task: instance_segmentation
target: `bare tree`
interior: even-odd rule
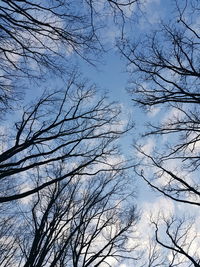
[[[152,218],[152,222],[155,227],[155,235],[157,243],[165,249],[170,251],[168,258],[168,266],[191,266],[200,267],[200,261],[198,253],[199,243],[199,235],[195,231],[194,226],[194,222],[186,218],[177,219],[172,216],[170,219],[162,218],[162,221],[160,222],[161,217],[156,220]],[[165,231],[166,235],[163,237],[162,231]]]
[[[147,245],[145,247],[142,252],[142,255],[138,261],[138,267],[156,267],[167,266],[166,263],[166,257],[164,253],[161,249],[158,243],[150,237],[149,238]]]
[[[14,215],[12,214],[7,214],[6,208],[8,208],[8,205],[7,207],[3,207],[1,206],[0,231],[0,265],[3,266],[13,266],[15,260],[13,259],[15,254],[17,251],[17,244],[16,246],[17,240],[17,230],[15,227],[16,219]]]
[[[151,163],[159,171],[155,173],[158,178],[164,176],[167,182],[165,186],[161,187],[157,187],[162,193],[175,200],[181,202],[185,202],[190,204],[199,205],[199,198],[200,194],[199,190],[198,179],[195,179],[195,174],[199,168],[198,144],[199,138],[198,128],[199,122],[199,113],[198,109],[199,99],[198,85],[199,81],[198,66],[198,57],[199,48],[198,35],[192,27],[191,23],[185,20],[184,11],[178,7],[178,17],[176,24],[170,25],[162,24],[162,28],[140,44],[132,47],[128,46],[127,51],[123,53],[127,58],[132,66],[135,66],[135,71],[138,72],[139,78],[132,81],[135,85],[135,95],[134,100],[143,106],[150,107],[158,105],[159,108],[163,108],[172,109],[167,119],[158,125],[149,124],[150,130],[143,136],[170,136],[171,139],[162,150],[156,151],[150,155],[145,154],[141,147],[137,148]],[[198,13],[199,9],[193,6],[197,1],[191,1],[191,5],[194,16]],[[176,170],[168,168],[167,163],[172,161],[176,162]],[[146,50],[142,54],[141,45],[145,46]],[[186,176],[193,175],[191,182]],[[188,5],[187,1],[183,1]],[[144,173],[140,173],[144,177]]]
[[[126,1],[112,1],[108,0],[101,4],[97,1],[89,1],[85,0],[69,1],[63,0],[55,1],[33,1],[3,0],[0,4],[0,65],[1,69],[0,80],[0,96],[1,112],[12,104],[9,100],[16,100],[20,95],[23,78],[31,78],[32,81],[35,78],[45,79],[49,72],[60,74],[66,73],[70,66],[71,54],[77,54],[91,63],[91,58],[96,58],[100,51],[103,51],[103,43],[99,35],[99,29],[105,26],[105,15],[107,12],[112,13],[114,17],[118,17],[119,12],[124,24],[125,19],[123,9],[137,3],[140,0]],[[97,7],[102,4],[101,8]]]
[[[17,122],[13,122],[15,118],[10,117],[6,125],[1,124],[0,178],[1,190],[0,201],[2,209],[0,239],[0,264],[5,267],[12,266],[68,266],[69,261],[72,266],[96,266],[104,264],[110,265],[109,259],[119,259],[129,257],[129,251],[126,245],[131,230],[137,218],[134,207],[125,207],[125,203],[128,196],[125,186],[125,170],[132,166],[132,162],[127,162],[121,157],[118,143],[119,137],[132,128],[132,124],[125,126],[120,117],[120,107],[114,103],[109,103],[105,96],[100,97],[96,91],[95,86],[76,78],[77,74],[71,73],[71,58],[76,55],[91,63],[91,58],[95,58],[103,49],[103,44],[100,37],[100,29],[106,25],[105,19],[107,11],[112,14],[115,23],[121,18],[123,29],[125,21],[124,9],[139,1],[105,1],[99,10],[99,1],[67,1],[63,0],[51,1],[3,0],[0,4],[0,106],[1,114],[5,114],[11,106],[12,102],[18,100],[27,82],[45,81],[53,74],[70,77],[64,90],[45,91],[42,96],[30,105],[19,111],[21,115]]]
[[[126,176],[126,172],[118,170],[114,170],[95,175],[76,176],[72,176],[64,181],[60,181],[38,192],[37,195],[33,195],[24,205],[20,204],[21,213],[18,226],[19,232],[16,238],[14,232],[10,234],[10,239],[16,241],[12,245],[12,259],[17,266],[53,266],[112,266],[113,259],[119,262],[131,257],[132,249],[128,248],[127,243],[129,239],[129,232],[132,232],[138,217],[134,206],[130,204],[130,199],[132,202],[133,194],[128,186],[130,183]],[[51,172],[59,178],[66,166],[62,163],[58,168],[57,164]],[[4,267],[11,266],[9,263],[4,263]]]
[[[120,108],[114,103],[109,103],[105,97],[98,97],[95,92],[95,85],[86,85],[85,82],[77,82],[75,74],[69,81],[66,90],[62,91],[47,92],[34,104],[23,111],[21,120],[13,125],[6,129],[7,145],[0,155],[0,172],[2,191],[0,202],[5,202],[22,198],[39,191],[47,186],[76,175],[92,175],[106,170],[119,169],[124,160],[112,160],[112,158],[118,157],[119,152],[117,142],[121,135],[131,129],[132,125],[125,126],[120,121]],[[57,178],[51,175],[43,175],[43,170],[50,170],[54,168],[54,164],[60,164],[61,162],[66,164],[65,172]],[[35,177],[36,173],[40,173],[37,180]]]
[[[196,206],[200,206],[199,167],[199,111],[198,106],[200,102],[199,85],[199,38],[197,18],[199,15],[200,6],[198,1],[189,1],[174,1],[176,12],[172,14],[174,16],[169,23],[163,21],[159,25],[157,30],[151,32],[139,41],[134,43],[130,41],[120,47],[121,51],[128,61],[131,78],[130,92],[135,102],[148,111],[153,109],[158,108],[163,116],[160,123],[149,123],[147,132],[142,135],[142,142],[140,141],[136,147],[141,159],[136,170],[137,174],[143,178],[152,188],[167,197],[179,203],[185,203]],[[144,143],[145,137],[153,138],[155,145],[150,154],[145,150]],[[168,236],[174,244],[174,253],[185,254],[178,246],[177,240],[167,232]],[[198,266],[199,262],[191,260],[194,266]],[[172,225],[168,223],[167,227],[171,229]]]
[[[79,75],[73,72],[65,90],[45,91],[42,96],[30,105],[26,106],[20,113],[20,119],[16,123],[11,120],[9,124],[2,126],[2,140],[0,160],[0,172],[2,193],[0,199],[2,210],[0,221],[2,227],[0,233],[0,247],[1,251],[0,260],[3,267],[15,266],[39,266],[68,266],[69,262],[73,266],[111,266],[113,260],[120,261],[131,257],[132,249],[127,244],[138,216],[133,205],[133,194],[129,179],[127,171],[133,165],[132,160],[127,161],[120,155],[119,144],[119,138],[133,127],[132,123],[125,125],[121,117],[121,110],[118,104],[109,102],[106,96],[101,97],[96,91],[96,87],[81,79]]]

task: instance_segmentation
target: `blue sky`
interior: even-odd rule
[[[119,52],[113,45],[115,38],[120,38],[120,31],[118,27],[113,24],[111,19],[107,16],[108,29],[103,28],[99,33],[102,35],[107,52],[101,55],[99,62],[96,62],[96,66],[92,66],[80,58],[77,63],[79,64],[81,73],[92,82],[96,83],[100,90],[107,91],[111,101],[117,101],[122,105],[124,112],[124,118],[128,113],[132,117],[135,123],[135,128],[130,135],[125,137],[122,141],[122,146],[131,156],[135,156],[132,145],[134,140],[137,138],[138,134],[144,132],[145,130],[144,126],[146,122],[152,121],[156,121],[163,116],[163,111],[158,112],[158,111],[145,114],[142,110],[134,106],[130,96],[126,90],[130,77],[126,70],[126,61],[121,57]],[[148,34],[152,29],[157,28],[161,18],[170,20],[170,16],[173,16],[173,12],[174,6],[173,1],[157,0],[145,0],[140,12],[135,8],[130,12],[128,9],[126,13],[132,21],[129,21],[126,26],[127,34],[133,40],[137,39],[140,35]],[[145,204],[149,202],[149,201],[154,202],[156,201],[155,195],[145,182],[139,179],[137,180],[138,188],[138,200]],[[33,91],[35,96],[40,94],[40,90],[37,84],[33,83],[28,91],[27,90],[26,97],[27,101],[33,98]],[[59,80],[51,80],[50,78],[49,82],[44,84],[45,88],[58,86],[62,86]],[[153,149],[154,145],[154,140],[149,138],[146,142],[145,146],[149,151]]]
[[[164,121],[170,114],[170,110],[158,109],[151,112],[144,113],[142,110],[134,106],[130,96],[126,90],[130,77],[126,70],[126,64],[124,59],[122,59],[116,50],[111,50],[105,54],[102,60],[105,64],[100,64],[95,68],[82,62],[81,65],[81,71],[89,78],[98,84],[103,90],[105,89],[109,91],[110,99],[117,101],[124,106],[125,113],[131,112],[135,123],[135,129],[132,136],[129,136],[127,140],[122,140],[124,146],[129,147],[128,151],[135,156],[131,145],[138,134],[145,131],[145,123],[150,122],[155,122]],[[149,188],[146,183],[138,178],[136,183],[138,188],[137,196],[138,206],[143,209],[142,221],[140,230],[143,231],[146,227],[145,236],[142,242],[145,242],[147,235],[151,235],[151,229],[147,223],[151,212],[156,214],[160,211],[165,213],[166,217],[172,214],[184,214],[188,207],[187,205],[182,205],[175,203],[170,200],[165,198],[158,193]],[[136,39],[141,35],[147,34],[154,29],[159,29],[159,22],[162,20],[169,22],[174,19],[174,12],[175,2],[173,1],[157,0],[147,0],[145,5],[142,9],[144,13],[143,16],[139,16],[133,27],[127,27],[132,40]],[[151,153],[155,146],[164,143],[164,139],[155,140],[155,138],[148,137],[146,140],[144,145],[146,150]],[[193,215],[197,212],[196,208],[190,208],[190,212],[187,212],[188,215]],[[110,42],[112,43],[112,39],[116,30],[116,37],[119,37],[117,30],[113,27],[113,34]],[[125,264],[120,267],[127,267],[130,266]],[[109,47],[109,40],[106,41]],[[169,167],[173,168],[173,164]],[[148,176],[152,176],[150,172]],[[180,3],[186,3],[184,1]]]
[[[109,29],[109,33],[103,32],[107,38],[105,41],[108,52],[102,55],[100,60],[95,67],[81,60],[79,63],[81,72],[86,77],[95,82],[102,91],[106,90],[107,91],[111,101],[116,101],[123,105],[125,117],[128,113],[132,118],[135,123],[135,127],[131,134],[122,140],[122,147],[126,146],[124,150],[134,157],[134,150],[132,145],[135,139],[138,138],[138,134],[144,132],[144,125],[149,121],[156,121],[159,116],[159,112],[145,114],[142,110],[135,106],[131,98],[126,89],[129,85],[130,76],[127,72],[125,59],[120,55],[116,48],[113,49],[114,36],[119,37],[119,31],[117,27],[113,25],[111,25],[113,32]],[[136,18],[134,12],[133,15],[134,27],[132,23],[127,25],[128,29],[130,32],[133,40],[146,33],[154,27],[157,27],[157,23],[160,21],[160,17],[166,16],[171,8],[171,1],[157,0],[147,0],[144,6],[141,6],[143,14],[141,13]],[[138,189],[137,196],[139,201],[141,201],[145,203],[155,201],[155,195],[143,180],[137,179],[136,181]],[[151,144],[147,144],[147,146],[151,146]]]
[[[138,139],[139,134],[146,132],[145,124],[149,122],[157,122],[165,119],[171,113],[159,108],[146,113],[137,107],[135,107],[131,97],[126,90],[129,85],[130,75],[127,71],[126,60],[122,57],[117,49],[113,45],[115,39],[120,38],[120,30],[107,16],[108,29],[105,28],[100,31],[107,52],[101,54],[100,60],[93,66],[82,59],[75,57],[75,61],[79,66],[80,71],[84,77],[88,78],[92,83],[96,83],[100,91],[107,91],[110,101],[117,101],[122,107],[124,120],[126,120],[129,115],[135,123],[135,127],[133,131],[121,140],[122,151],[124,151],[129,156],[138,157],[138,155],[133,148],[134,140]],[[174,2],[170,0],[146,0],[141,7],[142,12],[140,12],[136,9],[126,11],[128,18],[134,20],[126,25],[127,34],[131,40],[135,40],[139,37],[149,33],[152,29],[158,29],[160,20],[169,20],[173,18]],[[148,225],[148,222],[151,212],[159,212],[160,208],[164,212],[166,216],[170,216],[176,210],[176,212],[184,212],[184,206],[177,205],[157,193],[152,191],[146,183],[140,178],[136,177],[134,172],[129,172],[137,186],[137,206],[143,210],[142,219],[138,227],[138,232],[143,234],[142,238],[144,243],[147,242],[147,235],[151,233],[151,229]],[[156,139],[148,136],[143,144],[143,148],[149,153],[151,154],[156,145],[163,144],[165,140],[161,138],[157,140]],[[33,82],[26,93],[26,100],[27,102],[31,100],[36,96],[41,94],[41,90],[36,83]],[[50,79],[44,83],[44,87],[48,89],[50,87],[61,87],[64,85],[58,80],[54,80]],[[124,264],[119,267],[129,267],[125,262]],[[191,209],[191,213],[195,213],[196,210]],[[149,229],[144,233],[143,229]],[[152,176],[148,169],[149,176]]]

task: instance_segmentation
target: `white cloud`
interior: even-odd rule
[[[151,106],[147,114],[150,118],[155,117],[160,111],[161,110],[160,107]]]
[[[170,200],[163,197],[160,197],[155,199],[151,202],[143,202],[141,206],[141,210],[143,211],[139,224],[136,227],[136,233],[134,233],[135,237],[135,238],[130,239],[128,243],[128,247],[130,248],[136,245],[137,244],[139,245],[139,249],[144,249],[148,247],[149,241],[153,239],[155,229],[151,223],[152,218],[153,219],[157,221],[158,216],[161,216],[167,220],[168,219],[174,214],[175,208],[174,203]]]
[[[152,202],[144,202],[143,204],[143,208],[144,212],[142,218],[148,221],[150,221],[150,217],[151,218],[157,219],[155,218],[160,214],[162,214],[165,219],[168,219],[174,214],[175,208],[173,201],[169,199],[163,197],[159,197]]]
[[[6,150],[8,149],[8,130],[6,126],[0,126],[0,153],[2,153]]]
[[[158,23],[160,20],[160,14],[161,10],[160,7],[160,0],[146,0],[142,3],[141,8],[143,13],[143,17],[142,15],[139,21],[139,24],[141,29],[146,29],[150,25]]]
[[[171,121],[173,121],[178,118],[179,119],[183,118],[184,114],[180,109],[174,107],[169,111],[165,113],[167,114],[163,117],[162,122],[164,124],[166,124],[170,122]]]
[[[148,138],[145,143],[142,147],[142,151],[148,155],[151,155],[155,147],[155,142],[153,138]],[[139,152],[138,155],[140,157],[142,156],[143,157]]]

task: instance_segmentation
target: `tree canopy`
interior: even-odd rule
[[[95,266],[106,267],[118,267],[200,266],[200,253],[199,218],[198,211],[200,204],[199,168],[200,164],[199,149],[199,114],[198,106],[200,102],[199,79],[199,20],[200,2],[195,0],[170,0],[162,10],[160,1],[128,0],[63,0],[53,1],[1,0],[0,5],[0,145],[0,265],[5,267],[16,266],[33,267],[50,266],[64,267],[68,266],[79,267]],[[94,68],[102,63],[111,50],[123,59],[119,62],[127,64],[127,73],[129,77],[127,89],[121,93],[129,95],[129,103],[123,102],[116,88],[119,102],[113,101],[93,80],[92,73],[88,78],[78,70],[81,63]],[[155,199],[158,195],[164,203],[161,209]],[[142,203],[136,199],[138,188],[143,199]],[[148,195],[147,188],[151,189],[152,199],[147,203]],[[151,18],[147,19],[148,9],[152,9]],[[132,119],[127,113],[130,109],[134,111]],[[141,115],[145,113],[146,125]],[[155,9],[160,8],[158,17]],[[107,81],[111,83],[116,76]]]

